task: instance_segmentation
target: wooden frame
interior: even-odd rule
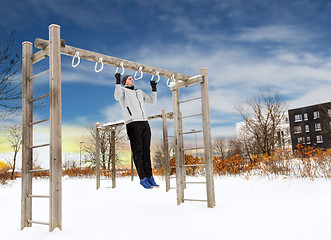
[[[115,133],[116,127],[124,125],[124,121],[121,121],[117,122],[104,124],[102,127],[99,123],[96,123],[96,147],[95,145],[96,153],[96,189],[98,190],[100,187],[101,178],[100,163],[100,131],[110,131],[111,133],[111,148],[115,150],[111,152],[112,171],[112,188],[116,188],[116,169],[115,160],[116,152],[115,137]],[[168,141],[167,136],[165,133],[166,125],[166,121],[168,118],[171,119],[173,118],[173,114],[172,112],[168,113],[167,114],[165,109],[163,109],[161,114],[150,116],[149,115],[148,120],[159,119],[157,118],[162,118],[163,124],[163,142]],[[133,159],[131,154],[131,179],[133,182]],[[166,164],[169,166],[169,159],[168,155],[165,154],[166,158],[165,159]],[[166,184],[170,186],[169,182]]]
[[[186,186],[185,174],[184,149],[182,126],[182,119],[180,112],[179,89],[181,88],[200,83],[201,89],[201,100],[205,159],[206,175],[207,197],[208,207],[215,207],[215,202],[212,159],[211,160],[211,151],[210,121],[208,87],[208,78],[207,69],[203,68],[200,71],[200,75],[192,77],[188,75],[153,67],[147,65],[126,60],[69,46],[60,38],[60,26],[53,24],[49,26],[49,40],[45,40],[37,38],[35,41],[35,48],[43,49],[33,55],[32,43],[28,42],[23,42],[22,47],[22,61],[23,65],[22,72],[22,104],[23,108],[22,115],[22,125],[23,129],[22,134],[23,139],[22,148],[22,181],[21,204],[21,228],[30,227],[33,223],[49,225],[49,231],[53,231],[56,228],[62,229],[62,142],[61,129],[62,125],[61,116],[61,54],[73,57],[78,51],[81,58],[91,61],[98,62],[99,58],[103,58],[103,63],[119,67],[123,64],[125,68],[136,71],[141,68],[142,72],[154,75],[158,73],[160,77],[163,77],[175,79],[174,85],[170,87],[173,97],[174,118],[175,132],[174,134],[176,146],[176,168],[177,204],[180,204],[186,200],[193,200],[184,198],[184,190]],[[49,211],[49,223],[32,220],[32,197],[41,197],[32,195],[32,172],[49,171],[50,179],[50,191],[49,196],[42,196],[49,199],[50,204]],[[50,146],[50,169],[34,170],[32,168],[33,148]],[[36,146],[33,146],[33,133],[32,129],[34,124],[39,123],[50,120],[50,143]],[[50,93],[40,97],[33,99],[32,88],[33,79],[49,71],[50,83]],[[33,102],[45,97],[50,97],[50,118],[41,121],[33,122]],[[39,62],[49,55],[49,70],[32,77],[32,68],[33,64]],[[97,181],[97,186],[101,183]]]

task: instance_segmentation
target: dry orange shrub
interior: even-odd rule
[[[90,177],[95,176],[96,171],[93,169],[89,167],[80,168],[78,167],[73,167],[71,168],[70,168],[63,170],[62,174],[65,176],[72,177]]]
[[[10,168],[7,166],[5,166],[1,168],[0,171],[0,184],[4,185],[8,183],[8,182],[11,178],[11,173],[9,172]]]

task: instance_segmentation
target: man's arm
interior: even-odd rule
[[[121,77],[120,73],[116,73],[115,76],[116,82],[114,94],[114,98],[118,101],[122,98],[123,98],[124,94],[123,89],[121,87],[121,82],[120,84],[121,78]]]
[[[151,104],[156,104],[157,98],[157,89],[156,87],[157,83],[156,81],[152,81],[150,82],[152,89],[152,91],[151,96],[148,95],[144,93],[144,102]]]

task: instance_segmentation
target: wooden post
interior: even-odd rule
[[[29,125],[29,123],[33,122],[33,105],[30,101],[33,97],[33,89],[32,85],[33,81],[31,78],[33,73],[32,68],[32,55],[33,51],[31,42],[23,42],[22,45],[22,87],[22,173],[21,206],[21,229],[27,227],[31,227],[31,223],[28,222],[28,220],[32,220],[32,202],[30,197],[27,196],[32,195],[32,173],[28,172],[32,169],[33,150],[28,147],[33,145],[33,135],[32,126]]]
[[[173,99],[173,104],[174,124],[174,140],[176,152],[175,151],[176,167],[176,181],[177,201],[177,205],[179,205],[184,202],[184,193],[182,171],[182,167],[181,154],[182,148],[183,148],[181,144],[179,132],[180,132],[180,123],[179,125],[180,117],[179,94],[179,89],[176,89],[172,91]]]
[[[111,155],[112,171],[112,188],[115,188],[116,186],[116,167],[115,163],[116,158],[115,151],[115,130],[116,128],[114,127],[112,128],[111,129]]]
[[[100,124],[98,123],[96,123],[96,144],[95,148],[96,154],[96,189],[98,190],[100,187],[100,136],[99,132]]]
[[[50,76],[50,146],[50,214],[49,231],[53,231],[56,227],[62,230],[62,134],[61,129],[62,125],[61,114],[61,54],[60,31],[60,26],[53,24],[49,26],[50,54],[49,56]]]
[[[163,132],[163,136],[164,160],[165,174],[166,188],[166,192],[168,192],[170,188],[170,175],[169,158],[169,154],[168,139],[167,120],[167,114],[165,109],[162,109],[162,114]]]
[[[213,166],[213,161],[211,151],[211,142],[210,119],[209,101],[208,82],[208,72],[207,68],[200,68],[200,75],[203,76],[204,80],[200,85],[201,87],[201,97],[202,113],[203,129],[204,149],[205,163],[206,179],[207,201],[208,207],[212,208],[215,207],[215,193],[214,189]]]

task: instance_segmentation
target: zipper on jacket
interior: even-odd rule
[[[128,113],[129,111],[130,116],[132,116],[132,114],[129,108],[130,107],[127,107]]]

